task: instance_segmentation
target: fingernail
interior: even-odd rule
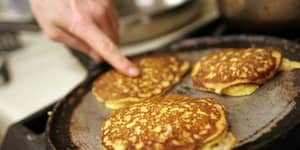
[[[128,71],[128,73],[132,76],[137,76],[139,74],[139,70],[138,69],[134,67],[130,67]]]

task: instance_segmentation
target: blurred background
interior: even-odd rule
[[[7,148],[11,148],[15,142],[22,143],[25,149],[37,149],[44,144],[35,138],[42,137],[45,129],[47,117],[47,113],[56,101],[61,99],[80,83],[86,79],[92,73],[92,69],[97,65],[84,55],[61,44],[55,43],[47,39],[40,30],[31,12],[27,0],[0,0],[0,143],[3,142],[3,147]],[[300,28],[300,0],[125,0],[114,0],[119,16],[120,30],[119,28],[120,44],[120,50],[124,55],[131,56],[154,50],[162,49],[179,40],[207,36],[220,36],[232,34],[257,34],[285,38],[295,42],[299,42],[300,36],[299,32]]]

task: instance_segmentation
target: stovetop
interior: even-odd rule
[[[37,150],[46,149],[47,145],[47,140],[45,136],[45,130],[49,112],[51,112],[53,105],[51,105],[25,119],[21,121],[16,123],[9,128],[2,144],[1,150],[8,150],[12,149],[16,150],[20,149],[21,150]],[[286,135],[282,135],[279,139],[269,144],[265,149],[279,150],[284,149],[295,150],[300,149],[300,124],[293,129]],[[195,38],[201,36],[218,36],[232,34],[242,34],[238,30],[238,32],[227,29],[226,25],[224,24],[222,20],[218,20],[200,29],[196,32],[194,32],[185,38]],[[76,57],[83,63],[86,68],[92,69],[94,64],[85,56],[77,52],[71,50]],[[290,39],[288,40],[299,42],[299,36],[291,34],[277,34],[278,37],[285,38]],[[266,35],[272,35],[271,33]]]

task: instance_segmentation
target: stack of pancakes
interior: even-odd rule
[[[153,96],[160,95],[164,94],[173,86],[180,81],[181,77],[185,74],[189,67],[189,62],[180,60],[175,57],[171,56],[154,56],[150,57],[143,57],[133,60],[133,63],[139,68],[141,72],[139,76],[134,78],[123,75],[113,69],[105,73],[101,76],[95,81],[92,89],[94,94],[99,101],[105,102],[107,107],[113,109],[117,109],[122,107],[142,100]]]
[[[101,139],[103,148],[107,150],[127,150],[131,149],[158,150],[196,150],[208,150],[212,149],[219,150],[225,150],[232,149],[236,143],[236,139],[228,130],[228,123],[225,114],[224,107],[212,99],[207,98],[197,99],[191,97],[180,95],[170,95],[166,96],[156,96],[129,106],[116,110],[106,122],[102,125],[102,137]]]
[[[281,70],[286,71],[292,70],[296,68],[300,68],[300,63],[291,61],[283,57],[280,51],[273,48],[269,47],[267,48],[230,49],[222,50],[203,57],[198,61],[194,67],[192,72],[191,77],[193,81],[194,88],[203,91],[208,91],[213,92],[219,94],[223,94],[233,96],[243,96],[252,94],[257,88],[275,75],[275,73]]]

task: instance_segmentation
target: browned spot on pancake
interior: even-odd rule
[[[167,150],[180,149],[185,149],[189,148],[194,149],[199,149],[207,143],[210,142],[223,133],[227,132],[227,122],[226,120],[223,106],[217,103],[212,99],[207,98],[197,99],[181,95],[169,95],[167,96],[157,96],[117,110],[109,118],[102,126],[102,144],[106,149],[111,150],[119,146],[125,149],[163,149]]]

